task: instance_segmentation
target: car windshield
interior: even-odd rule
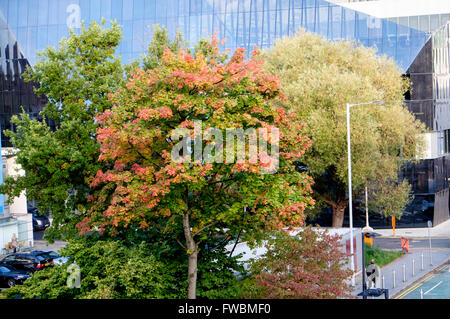
[[[13,255],[5,257],[2,261],[5,261],[6,262],[15,260],[15,256]]]
[[[48,252],[44,252],[39,254],[38,256],[41,256],[45,258],[58,258],[61,256],[57,253],[52,251]]]
[[[11,269],[5,266],[0,266],[0,272],[4,273],[11,272]]]

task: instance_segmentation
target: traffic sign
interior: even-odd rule
[[[409,239],[402,237],[401,238],[401,248],[407,252],[409,252]]]

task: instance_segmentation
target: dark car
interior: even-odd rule
[[[50,222],[48,217],[45,215],[40,215],[38,212],[37,208],[35,208],[31,207],[33,208],[28,208],[28,213],[31,213],[32,215],[32,219],[33,229],[34,231],[38,231],[43,230],[50,226]]]
[[[53,265],[53,257],[46,254],[42,254],[41,251],[34,251],[36,252],[20,253],[10,254],[1,260],[0,263],[8,265],[20,271],[33,272]]]
[[[36,251],[31,251],[29,254],[33,255],[40,258],[43,258],[50,261],[50,263],[56,259],[57,259],[61,258],[60,254],[57,253],[57,252],[50,250],[34,250]]]
[[[7,288],[15,286],[17,284],[22,284],[24,280],[25,280],[31,276],[24,271],[20,271],[9,265],[0,263],[0,287],[3,288]]]

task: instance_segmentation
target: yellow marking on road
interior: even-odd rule
[[[418,283],[412,286],[399,295],[395,296],[394,299],[401,299],[406,295],[417,288],[423,283],[421,282]]]

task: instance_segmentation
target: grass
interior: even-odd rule
[[[380,267],[382,267],[390,263],[396,259],[402,256],[403,256],[404,253],[395,251],[383,250],[377,247],[370,247],[370,245],[366,244],[365,245],[365,266],[366,266],[370,263],[373,258],[376,264]]]

